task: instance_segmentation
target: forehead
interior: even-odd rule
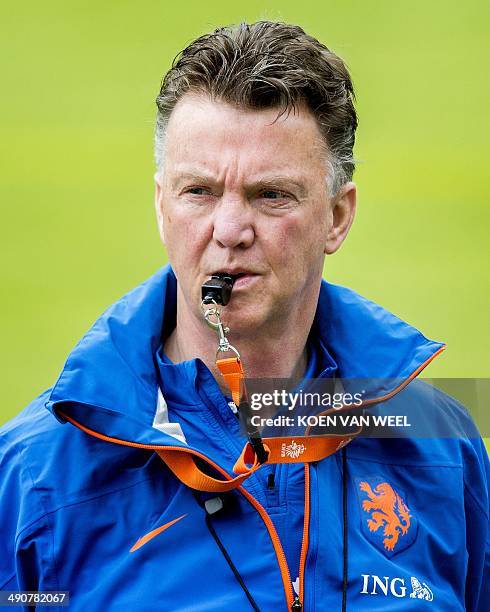
[[[254,110],[246,109],[212,99],[204,95],[186,94],[177,104],[170,117],[166,135],[166,162],[167,170],[190,164],[197,164],[210,170],[224,163],[239,166],[245,164],[250,171],[262,172],[277,169],[295,171],[325,169],[325,145],[316,121],[311,112],[303,106],[282,115],[277,108]]]

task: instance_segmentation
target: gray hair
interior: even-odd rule
[[[178,101],[187,93],[203,93],[214,99],[248,109],[278,108],[278,117],[293,111],[303,104],[313,113],[326,146],[329,170],[329,191],[334,195],[341,186],[352,178],[355,167],[353,152],[358,121],[354,106],[355,94],[349,73],[342,59],[298,26],[282,23],[261,21],[255,23],[224,27],[196,39],[179,54],[164,77],[156,100],[157,112],[155,139],[155,160],[159,171],[163,167],[166,130],[171,113]]]

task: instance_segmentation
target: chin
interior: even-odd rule
[[[235,335],[247,336],[258,334],[268,320],[267,314],[264,310],[248,306],[242,308],[238,307],[223,311],[223,319],[226,326],[230,328],[229,337],[231,341]]]

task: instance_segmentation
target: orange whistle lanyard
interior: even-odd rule
[[[220,310],[217,303],[214,299],[202,299],[201,306],[204,317],[208,325],[218,333],[218,346],[216,354],[216,365],[222,376],[231,394],[233,400],[245,425],[250,444],[254,451],[259,464],[266,462],[269,454],[264,446],[258,427],[252,426],[250,406],[245,381],[245,374],[238,350],[230,344],[227,335],[230,329],[223,325]],[[233,353],[233,357],[221,357],[222,354]]]

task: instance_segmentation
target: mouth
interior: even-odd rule
[[[254,273],[247,271],[243,270],[237,271],[222,270],[218,270],[214,272],[213,271],[212,276],[218,275],[224,278],[228,277],[234,282],[240,278],[250,275],[254,275]]]
[[[233,290],[243,287],[247,286],[252,280],[260,276],[254,272],[242,269],[236,270],[229,270],[224,269],[213,272],[213,275],[221,274],[221,277],[226,276],[230,278],[233,285]]]

